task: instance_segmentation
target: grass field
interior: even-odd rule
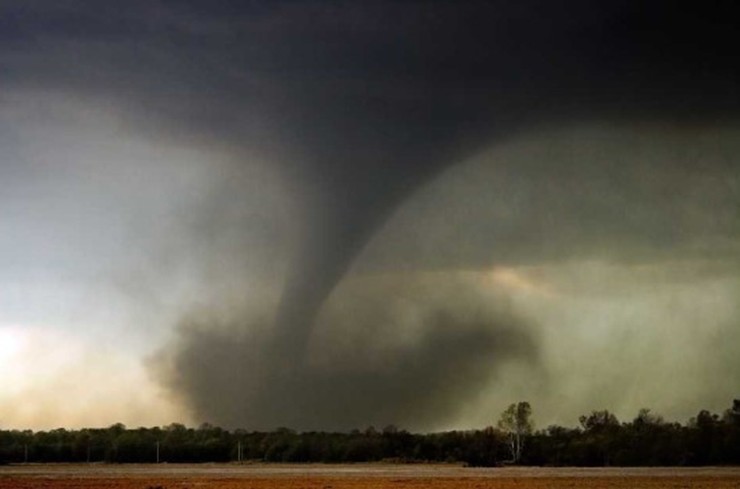
[[[148,489],[248,489],[275,489],[279,488],[304,489],[343,489],[420,488],[481,489],[640,488],[668,489],[691,488],[740,488],[740,468],[615,468],[593,469],[571,468],[508,468],[476,469],[450,465],[393,465],[371,464],[343,465],[265,465],[259,464],[237,465],[214,464],[192,465],[163,464],[157,465],[76,465],[61,464],[57,465],[20,465],[0,467],[0,488],[34,489],[53,488]]]

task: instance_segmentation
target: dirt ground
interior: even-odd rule
[[[634,488],[674,489],[697,488],[740,489],[740,468],[699,468],[695,469],[653,468],[641,469],[511,468],[473,469],[447,465],[385,465],[369,464],[347,465],[177,465],[171,464],[149,465],[66,465],[21,465],[0,467],[0,489],[89,488],[112,489],[315,489],[447,488],[452,489],[489,489]]]

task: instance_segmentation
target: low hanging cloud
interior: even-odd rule
[[[158,379],[200,420],[254,428],[345,429],[393,423],[412,429],[458,428],[488,425],[508,403],[527,398],[537,408],[538,423],[575,424],[578,416],[594,409],[612,408],[621,418],[634,415],[641,407],[650,406],[669,418],[684,421],[701,408],[721,410],[734,395],[739,314],[736,307],[740,227],[737,220],[739,171],[733,155],[737,139],[732,129],[708,131],[646,126],[576,126],[524,137],[482,154],[440,176],[407,201],[373,239],[319,312],[303,358],[293,358],[274,341],[271,332],[280,289],[256,299],[213,297],[202,311],[184,315],[172,338],[153,362]],[[680,371],[681,383],[671,382]]]

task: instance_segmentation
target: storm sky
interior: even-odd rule
[[[682,422],[702,409],[728,408],[740,385],[740,92],[733,42],[737,9],[732,2],[701,2],[684,11],[661,1],[554,2],[304,2],[150,1],[114,2],[5,0],[0,9],[0,428],[33,428],[210,422],[232,428],[350,429],[394,424],[417,431],[492,425],[508,403],[529,400],[540,428],[552,423],[571,425],[585,412],[606,408],[628,420],[643,406]]]

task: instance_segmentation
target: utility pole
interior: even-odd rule
[[[242,452],[242,448],[241,441],[238,441],[238,448],[237,453],[238,459],[238,463],[241,463],[243,459]]]
[[[160,462],[160,443],[157,439],[156,446],[156,463],[159,464]]]
[[[28,444],[24,444],[24,463],[28,463]]]

